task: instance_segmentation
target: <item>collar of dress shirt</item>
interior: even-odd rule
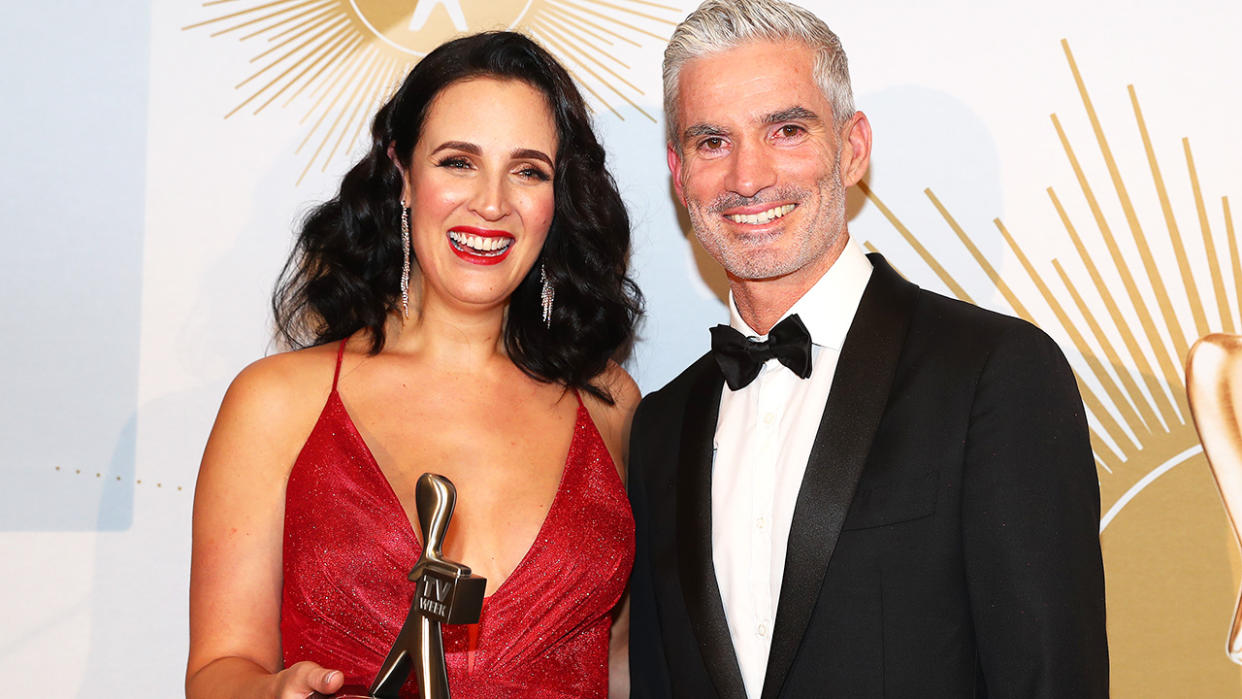
[[[809,331],[813,344],[840,350],[873,269],[864,252],[851,237],[840,256],[814,285],[783,314],[781,320],[796,312]],[[749,337],[766,339],[766,335],[760,336],[740,317],[732,293],[729,294],[730,326]]]

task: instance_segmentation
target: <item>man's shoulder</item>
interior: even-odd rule
[[[925,349],[959,354],[962,361],[972,356],[979,360],[994,358],[999,355],[1011,359],[1042,357],[1044,361],[1064,362],[1064,355],[1059,346],[1049,335],[1032,322],[920,288],[907,342],[925,345]]]
[[[710,352],[707,352],[662,387],[644,396],[640,404],[640,409],[648,412],[661,410],[684,404],[690,398],[690,394],[703,377],[705,373],[718,370]]]
[[[646,395],[641,401],[634,415],[630,436],[630,453],[629,475],[631,484],[668,477],[667,463],[677,452],[671,448],[679,442],[688,409],[695,401],[702,402],[711,400],[711,395],[695,395],[696,391],[701,391],[705,379],[711,378],[710,372],[719,372],[711,355],[706,353],[661,388]]]
[[[947,330],[959,332],[964,329],[975,332],[994,332],[1003,333],[1012,327],[1028,323],[1019,318],[976,305],[972,302],[944,295],[919,287],[917,294],[916,315],[922,316],[924,320],[944,324]]]
[[[905,344],[925,342],[945,351],[956,352],[977,348],[986,352],[1007,337],[1031,338],[1041,342],[1052,342],[1048,337],[1032,323],[1016,317],[978,306],[973,303],[944,295],[924,288],[903,277],[877,252],[867,256],[875,269],[866,293],[871,294],[872,303],[868,304],[866,295],[860,309],[869,308],[881,314],[888,312],[889,303],[909,308],[909,329],[905,339]],[[856,327],[859,323],[860,317],[853,320]],[[861,328],[867,329],[865,320]]]

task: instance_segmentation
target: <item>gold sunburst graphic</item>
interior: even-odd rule
[[[1190,416],[1183,369],[1190,344],[1209,332],[1235,332],[1238,325],[1229,296],[1242,299],[1242,268],[1228,197],[1219,200],[1222,225],[1213,230],[1209,205],[1200,184],[1189,139],[1181,139],[1187,186],[1194,201],[1193,219],[1201,241],[1202,265],[1193,263],[1133,84],[1127,90],[1149,176],[1162,215],[1159,221],[1142,220],[1067,41],[1061,44],[1108,178],[1101,187],[1090,180],[1060,119],[1053,113],[1051,121],[1079,189],[1071,194],[1045,190],[1078,259],[1071,267],[1054,258],[1040,271],[999,217],[993,223],[1036,292],[1025,296],[1012,286],[929,188],[926,196],[997,291],[1017,315],[1049,329],[1059,328],[1082,359],[1075,372],[1088,413],[1102,497],[1101,536],[1105,554],[1115,696],[1179,696],[1190,686],[1198,696],[1237,696],[1242,689],[1242,674],[1225,656],[1225,639],[1234,608],[1239,565],[1238,554]],[[967,291],[864,182],[860,189],[939,279],[960,299],[971,301]],[[1090,220],[1074,220],[1061,197],[1082,197]],[[1172,251],[1171,259],[1156,259],[1148,240],[1157,230]],[[1111,189],[1123,220],[1110,220],[1101,201]],[[1051,316],[1038,318],[1028,308],[1042,301]],[[1177,306],[1190,308],[1189,328],[1176,313]],[[1138,265],[1128,263],[1122,249],[1137,250]],[[1210,316],[1203,299],[1212,300],[1217,314]]]
[[[298,184],[316,164],[321,170],[354,144],[367,127],[369,118],[419,58],[450,37],[470,32],[497,29],[523,31],[554,52],[597,108],[604,108],[622,120],[628,108],[655,122],[655,118],[637,103],[647,94],[628,76],[632,69],[619,54],[628,47],[662,46],[682,13],[677,8],[642,0],[303,0],[211,0],[202,6],[219,12],[182,30],[211,30],[211,36],[235,36],[239,41],[259,45],[250,61],[256,68],[234,86],[244,95],[225,115],[226,119],[246,109],[257,114],[274,105],[298,108],[304,135],[296,151],[306,159]]]

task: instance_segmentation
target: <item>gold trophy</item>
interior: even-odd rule
[[[1192,416],[1237,541],[1242,544],[1242,417],[1242,335],[1212,334],[1200,339],[1191,349],[1187,357],[1186,382]],[[1242,664],[1242,593],[1241,591],[1227,641],[1226,655],[1235,663]]]
[[[411,608],[394,644],[368,691],[368,695],[376,699],[397,699],[399,691],[413,668],[421,699],[450,699],[441,628],[442,624],[475,624],[480,616],[486,579],[472,574],[468,566],[443,558],[442,548],[456,501],[456,490],[448,478],[425,472],[416,484],[416,507],[424,549],[408,577],[417,584]]]

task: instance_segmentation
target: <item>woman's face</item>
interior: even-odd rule
[[[411,241],[422,275],[423,305],[434,300],[462,310],[484,310],[503,306],[539,256],[554,214],[553,167],[556,160],[557,136],[552,115],[543,94],[522,81],[478,77],[449,85],[432,102],[406,172],[402,197],[411,210]]]

